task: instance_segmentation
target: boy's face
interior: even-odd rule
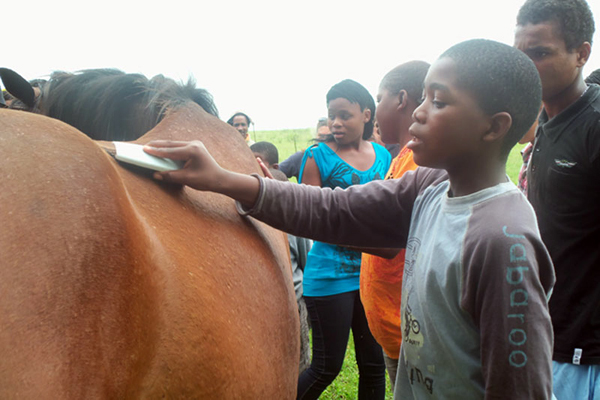
[[[450,171],[467,165],[469,160],[481,157],[483,134],[490,129],[490,117],[480,108],[472,94],[457,86],[457,75],[455,62],[449,58],[441,58],[430,67],[424,82],[423,103],[414,110],[413,117],[414,121],[409,130],[412,138],[407,145],[413,152],[414,161],[419,165],[436,168],[442,168]]]
[[[515,35],[515,47],[525,53],[534,63],[540,75],[542,86],[542,96],[544,101],[552,100],[556,96],[561,94],[564,90],[575,82],[585,62],[582,64],[577,50],[568,51],[563,38],[560,34],[560,30],[557,21],[549,21],[537,24],[527,24],[523,26],[518,26]]]
[[[378,104],[376,110],[376,117],[379,128],[379,132],[382,141],[386,144],[390,144],[399,143],[400,128],[399,123],[400,114],[398,113],[399,99],[399,95],[392,95],[387,89],[380,87],[377,96],[377,100]]]
[[[328,105],[328,125],[330,130],[333,135],[336,142],[342,145],[350,144],[361,140],[364,130],[364,126],[370,119],[370,110],[366,108],[362,112],[359,103],[352,103],[348,100],[344,98],[338,98],[330,101]]]

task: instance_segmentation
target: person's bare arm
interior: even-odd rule
[[[318,167],[313,157],[308,157],[305,164],[301,183],[321,187],[322,183],[320,172]]]

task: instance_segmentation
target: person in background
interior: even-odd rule
[[[255,143],[250,137],[248,131],[250,124],[254,124],[253,123],[249,116],[242,112],[236,112],[227,122],[227,123],[237,129],[249,146]]]
[[[556,275],[556,282],[549,304],[554,332],[553,368],[554,372],[554,392],[558,399],[600,399],[600,279],[600,155],[600,85],[586,85],[582,71],[591,54],[592,40],[595,28],[592,12],[585,0],[527,0],[521,7],[516,18],[515,47],[525,53],[535,64],[541,78],[543,107],[527,171],[527,196],[536,213],[541,236],[552,257]]]
[[[535,134],[538,126],[538,121],[537,118],[532,126],[518,143],[521,144],[526,144],[524,148],[521,150],[522,164],[521,168],[518,175],[518,180],[517,187],[522,191],[524,195],[527,195],[527,169],[533,148],[533,143],[535,138]],[[541,113],[542,108],[540,108]]]
[[[359,284],[361,254],[357,251],[323,242],[315,241],[308,256],[304,279],[304,294],[312,326],[313,349],[311,366],[300,376],[298,386],[298,399],[317,399],[339,373],[343,364],[350,331],[353,335],[359,372],[359,399],[383,399],[385,395],[385,368],[381,348],[371,334],[360,299]],[[366,140],[372,135],[375,106],[373,98],[363,86],[352,80],[347,79],[333,86],[327,94],[328,122],[330,133],[305,151],[299,175],[299,183],[321,187],[342,188],[382,179],[389,168],[391,156],[384,147]]]
[[[378,124],[376,119],[374,123],[373,133],[372,133],[371,137],[367,139],[367,140],[378,144],[382,146],[386,147],[384,143],[382,142]]]
[[[300,170],[305,149],[303,149],[293,154],[279,164],[279,168],[288,178],[295,177],[297,181]],[[322,139],[331,133],[330,132],[327,121],[327,118],[319,118],[316,129],[316,139]]]
[[[249,146],[256,158],[260,159],[263,163],[268,169],[279,169],[279,165],[278,161],[279,159],[278,150],[276,146],[269,142],[265,141],[260,141]]]
[[[600,85],[600,68],[593,71],[585,78],[585,82],[589,85],[589,84],[593,84]]]
[[[362,255],[360,282],[360,293],[370,330],[377,341],[382,346],[387,371],[393,388],[395,382],[402,339],[400,308],[402,281],[404,266],[405,249],[402,249],[394,258],[388,259],[366,253]],[[393,160],[390,168],[386,175],[386,180],[399,178],[406,172],[418,168],[412,157],[412,152],[406,145],[411,138],[409,128],[413,122],[412,115],[420,103],[423,89],[423,83],[429,67],[428,63],[421,61],[410,61],[394,68],[385,75],[380,84],[377,99],[376,119],[378,123],[381,140],[386,144],[397,144],[401,150]]]
[[[308,239],[289,234],[287,234],[288,238],[292,269],[294,286],[298,307],[300,322],[300,341],[301,345],[300,354],[299,374],[301,374],[310,366],[310,347],[308,314],[305,301],[303,295],[303,277],[308,253],[312,245],[312,241]],[[277,169],[270,169],[271,176],[277,180],[287,182],[288,180],[284,173]]]

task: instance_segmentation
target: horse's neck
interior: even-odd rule
[[[234,128],[214,116],[209,114],[200,107],[194,103],[190,103],[168,114],[157,126],[135,141],[133,143],[144,144],[154,140],[164,140],[187,141],[198,140],[202,141],[219,164],[225,168],[240,172],[251,173],[260,171],[254,157],[245,142]],[[99,146],[105,149],[110,155],[114,150],[114,145],[110,142],[97,142]]]
[[[216,119],[194,103],[191,103],[169,113],[159,124],[142,136],[132,142],[139,144],[145,144],[155,140],[170,140],[181,141],[204,140],[205,132],[209,132],[213,129],[206,127],[208,119]],[[115,155],[115,147],[112,141],[95,140],[96,144],[113,156]]]
[[[218,125],[221,121],[206,112],[199,106],[194,103],[188,103],[188,104],[169,113],[158,125],[135,141],[137,143],[144,144],[154,140],[177,140],[181,141],[204,140],[206,133],[221,129]]]

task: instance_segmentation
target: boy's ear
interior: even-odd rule
[[[574,50],[577,52],[577,64],[579,67],[583,67],[587,62],[590,56],[591,52],[591,44],[588,42],[583,42],[579,47]]]
[[[399,94],[398,95],[398,99],[399,103],[397,107],[397,110],[400,110],[406,107],[408,103],[408,95],[406,91],[407,90],[400,90]]]
[[[491,117],[490,126],[489,130],[484,134],[483,139],[484,141],[488,141],[490,142],[498,140],[502,140],[509,130],[512,125],[512,119],[511,115],[507,112],[500,112],[495,114]]]

